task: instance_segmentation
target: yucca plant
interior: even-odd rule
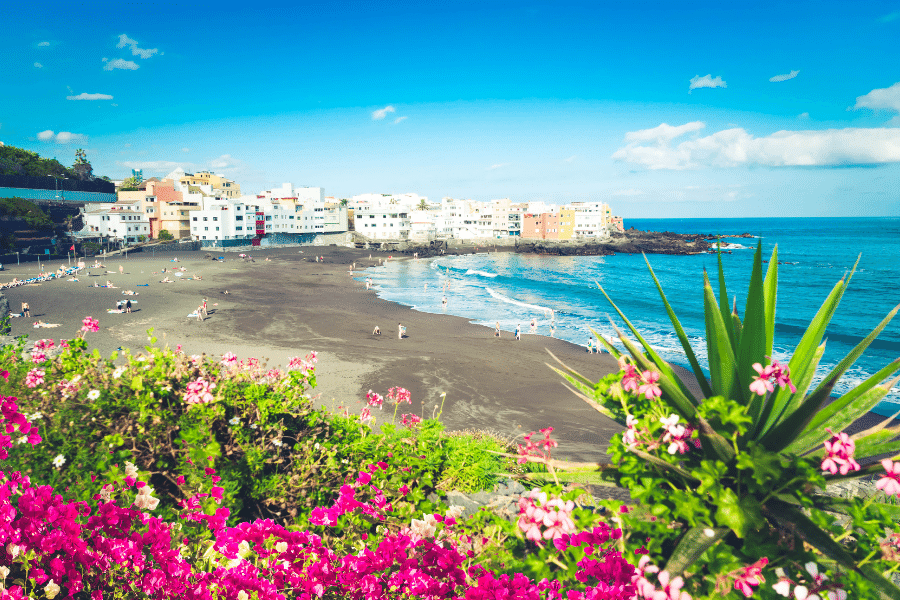
[[[888,428],[889,419],[853,436],[839,433],[877,405],[899,379],[883,382],[900,368],[899,358],[829,404],[834,386],[898,312],[896,307],[814,388],[812,382],[825,348],[823,337],[856,267],[833,287],[785,366],[773,359],[778,263],[776,246],[763,277],[761,241],[755,253],[744,315],[729,305],[721,254],[718,263],[719,300],[705,272],[703,293],[709,373],[707,378],[648,261],[648,267],[701,390],[699,398],[650,345],[600,287],[638,344],[619,331],[619,337],[631,357],[624,356],[601,336],[596,335],[626,370],[621,384],[594,383],[565,366],[558,370],[594,408],[628,428],[609,445],[613,464],[604,468],[650,511],[677,524],[667,543],[656,543],[648,537],[647,546],[670,574],[699,575],[702,560],[718,562],[717,590],[722,591],[721,571],[759,559],[781,567],[806,564],[815,555],[856,587],[884,598],[900,599],[900,590],[887,578],[900,564],[884,545],[884,535],[900,521],[900,507],[885,501],[890,498],[842,499],[820,493],[829,483],[881,474],[900,458],[899,428]],[[885,491],[900,489],[900,475],[888,473],[882,480],[896,479]],[[879,463],[877,455],[894,457]],[[842,523],[834,515],[846,515]]]

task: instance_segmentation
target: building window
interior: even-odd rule
[[[204,227],[204,231],[208,231],[208,227]]]
[[[208,221],[208,217],[204,216],[203,219],[203,221]]]
[[[197,217],[193,217],[193,221],[197,221],[198,219]]]

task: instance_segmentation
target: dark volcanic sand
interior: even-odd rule
[[[233,252],[224,253],[226,262],[204,261],[205,251],[180,255],[178,264],[170,262],[172,255],[132,254],[128,259],[109,258],[105,270],[93,270],[98,276],[81,276],[78,283],[59,280],[5,291],[15,312],[23,300],[31,304],[32,319],[12,318],[13,336],[72,338],[87,314],[99,319],[101,332],[88,335],[88,342],[106,357],[119,346],[138,352],[147,344],[146,328],[153,327],[160,344],[182,344],[187,354],[206,353],[217,357],[230,350],[242,357],[268,358],[270,366],[285,366],[289,357],[319,351],[318,374],[320,401],[333,408],[344,406],[358,413],[368,389],[384,394],[394,385],[410,389],[414,405],[401,407],[401,411],[432,415],[443,391],[447,393],[442,419],[450,430],[487,429],[511,438],[552,425],[560,459],[606,462],[605,448],[611,436],[622,429],[564,388],[561,378],[546,365],[553,362],[546,349],[594,381],[618,367],[609,354],[587,354],[582,346],[542,336],[524,334],[518,343],[510,331],[495,339],[492,328],[475,325],[460,317],[419,313],[401,305],[381,300],[347,272],[355,260],[357,272],[388,256],[367,251],[333,247],[303,247],[252,251],[255,262],[244,262]],[[127,288],[139,292],[133,314],[106,314]],[[157,283],[165,276],[160,269],[184,265],[188,270],[181,280],[200,272],[203,281],[178,280],[170,284]],[[37,265],[7,266],[0,281],[36,275]],[[202,323],[185,317],[199,305],[204,295],[209,299],[211,317]],[[874,424],[880,417],[871,413],[854,425],[854,431]],[[120,289],[88,288],[94,282],[110,279]],[[32,323],[37,319],[62,325],[53,329],[34,329]],[[397,322],[406,325],[408,338],[397,339]],[[393,411],[376,414],[380,421],[389,420]],[[381,327],[382,336],[371,335],[376,324]],[[313,261],[316,254],[325,256],[323,264]]]

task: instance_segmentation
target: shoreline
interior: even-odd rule
[[[5,290],[14,312],[23,300],[31,304],[33,319],[12,318],[12,335],[29,335],[29,339],[74,337],[87,314],[99,319],[101,332],[87,335],[89,349],[97,348],[105,359],[120,346],[138,354],[148,342],[146,329],[153,327],[160,346],[182,344],[185,353],[218,356],[231,350],[242,359],[252,356],[268,359],[270,366],[286,366],[289,357],[319,351],[317,402],[334,410],[346,409],[358,415],[369,389],[385,395],[390,387],[401,386],[411,390],[413,404],[398,411],[431,416],[440,404],[442,391],[447,393],[442,419],[448,430],[489,430],[509,439],[552,425],[554,438],[560,442],[557,457],[582,462],[606,462],[605,449],[611,437],[622,429],[564,388],[564,380],[546,365],[554,363],[547,350],[593,381],[619,368],[609,353],[587,354],[583,346],[542,335],[524,334],[518,343],[508,331],[496,340],[492,329],[453,315],[420,312],[401,304],[383,299],[355,278],[367,267],[376,266],[383,253],[347,247],[307,247],[258,249],[251,254],[256,262],[243,262],[236,253],[224,252],[225,262],[205,260],[203,251],[180,256],[178,264],[171,262],[172,255],[113,257],[102,271],[80,277],[78,283],[59,280]],[[33,275],[38,265],[22,265],[4,270],[0,282]],[[161,268],[185,266],[187,272],[173,283],[162,284]],[[107,314],[106,309],[127,298],[137,301],[132,314]],[[186,317],[206,296],[209,300],[209,318],[202,322]],[[886,418],[870,412],[847,431],[860,431]],[[38,319],[61,326],[49,329],[34,329],[31,323]],[[118,288],[93,288],[88,285],[110,279]],[[397,322],[407,327],[408,338],[397,339]],[[390,419],[392,414],[375,412],[379,423]],[[138,291],[138,296],[123,296],[122,290]],[[383,335],[371,335],[376,323]],[[314,255],[325,256],[323,263],[314,262]],[[185,279],[199,272],[203,280]]]

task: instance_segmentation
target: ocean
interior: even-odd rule
[[[596,285],[600,285],[664,359],[689,368],[686,357],[674,332],[642,256],[625,254],[593,257],[549,257],[500,252],[393,262],[366,270],[363,275],[372,278],[379,297],[429,313],[446,312],[492,328],[498,320],[503,330],[511,332],[520,324],[524,335],[530,335],[530,321],[537,320],[537,335],[550,335],[552,309],[556,337],[585,346],[593,329],[607,337],[616,335],[611,321],[623,325]],[[779,273],[774,354],[778,360],[787,360],[828,293],[860,256],[859,266],[828,329],[826,351],[817,374],[821,379],[900,302],[900,217],[873,218],[629,219],[625,226],[643,230],[719,235],[750,234],[755,238],[723,238],[731,253],[722,255],[730,298],[737,298],[738,313],[743,314],[754,250],[761,239],[764,261],[778,245]],[[708,254],[687,256],[647,255],[649,260],[703,367],[707,368],[702,288],[704,268],[708,273],[718,296],[716,255]],[[834,392],[842,394],[900,356],[900,315],[892,321],[842,379]],[[891,416],[900,410],[900,390],[895,388],[874,411]],[[448,302],[445,310],[441,303],[445,294]]]

